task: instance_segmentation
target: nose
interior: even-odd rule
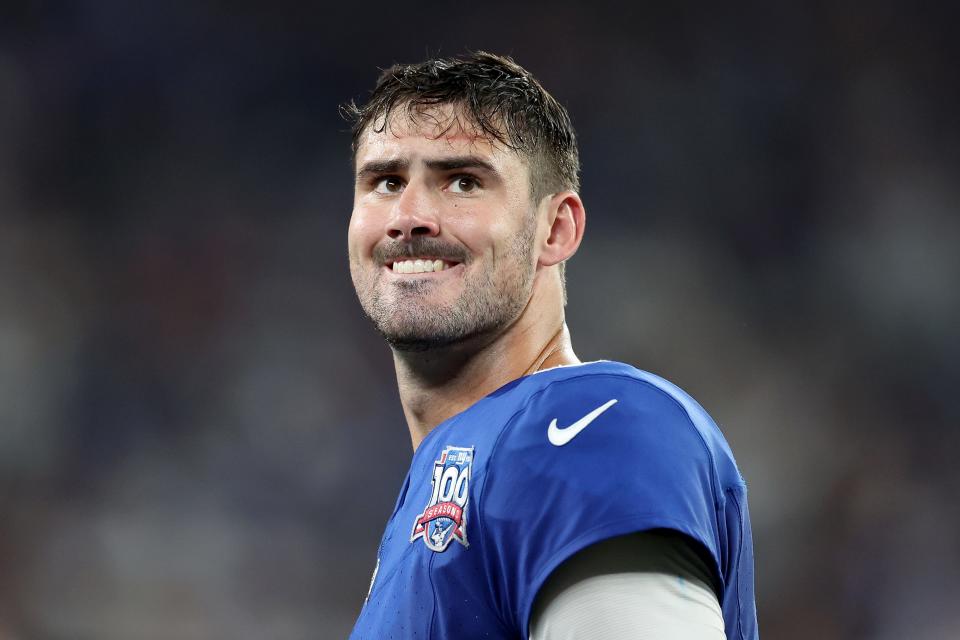
[[[422,185],[418,185],[411,181],[396,200],[394,206],[391,217],[387,224],[386,233],[393,240],[410,240],[417,236],[424,236],[433,237],[439,235],[440,228],[436,202],[432,201],[426,187]]]

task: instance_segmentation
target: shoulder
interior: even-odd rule
[[[499,433],[486,464],[476,507],[482,523],[483,536],[499,571],[505,572],[505,593],[516,592],[512,610],[520,629],[526,623],[534,594],[550,573],[565,559],[602,540],[642,531],[665,529],[675,531],[698,543],[712,560],[711,571],[718,576],[722,551],[719,510],[724,500],[725,482],[740,482],[727,447],[713,421],[688,395],[663,379],[620,363],[601,362],[552,370],[523,379],[508,390],[510,417]]]
[[[643,459],[700,466],[710,475],[717,475],[721,484],[741,482],[730,449],[716,424],[703,408],[686,392],[663,378],[619,362],[602,361],[582,365],[557,368],[523,379],[516,389],[518,399],[514,413],[500,436],[495,455],[500,459],[540,453],[556,460],[570,459],[582,462],[592,458],[603,465],[626,456],[639,456]],[[614,456],[612,460],[603,460],[604,455]]]

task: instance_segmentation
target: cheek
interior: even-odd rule
[[[447,220],[445,226],[447,232],[468,248],[471,252],[479,254],[491,252],[495,254],[501,251],[497,248],[511,242],[513,237],[520,231],[512,222],[513,211],[500,209],[494,210],[486,210],[482,208],[468,208],[458,207]]]
[[[365,249],[367,253],[377,241],[378,235],[374,230],[371,216],[365,211],[355,209],[352,213],[348,227],[348,248],[351,260],[353,260],[364,254]]]

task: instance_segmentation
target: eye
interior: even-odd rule
[[[374,185],[374,191],[383,194],[388,194],[399,193],[403,188],[403,184],[400,178],[393,176],[378,178]]]
[[[480,189],[480,183],[475,177],[468,175],[455,176],[449,187],[449,191],[456,193],[470,193]]]

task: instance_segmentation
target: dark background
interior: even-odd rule
[[[749,8],[718,3],[625,8],[600,2],[539,5],[246,3],[89,1],[28,3],[0,9],[0,639],[129,640],[338,638],[346,635],[363,601],[381,532],[411,456],[388,351],[361,315],[349,282],[345,238],[352,197],[347,133],[336,106],[366,96],[382,66],[477,48],[515,55],[569,108],[580,137],[588,228],[584,246],[568,266],[568,321],[581,359],[621,359],[668,377],[695,395],[723,426],[751,490],[760,628],[767,639],[960,638],[960,401],[960,257],[957,3],[768,2]]]

